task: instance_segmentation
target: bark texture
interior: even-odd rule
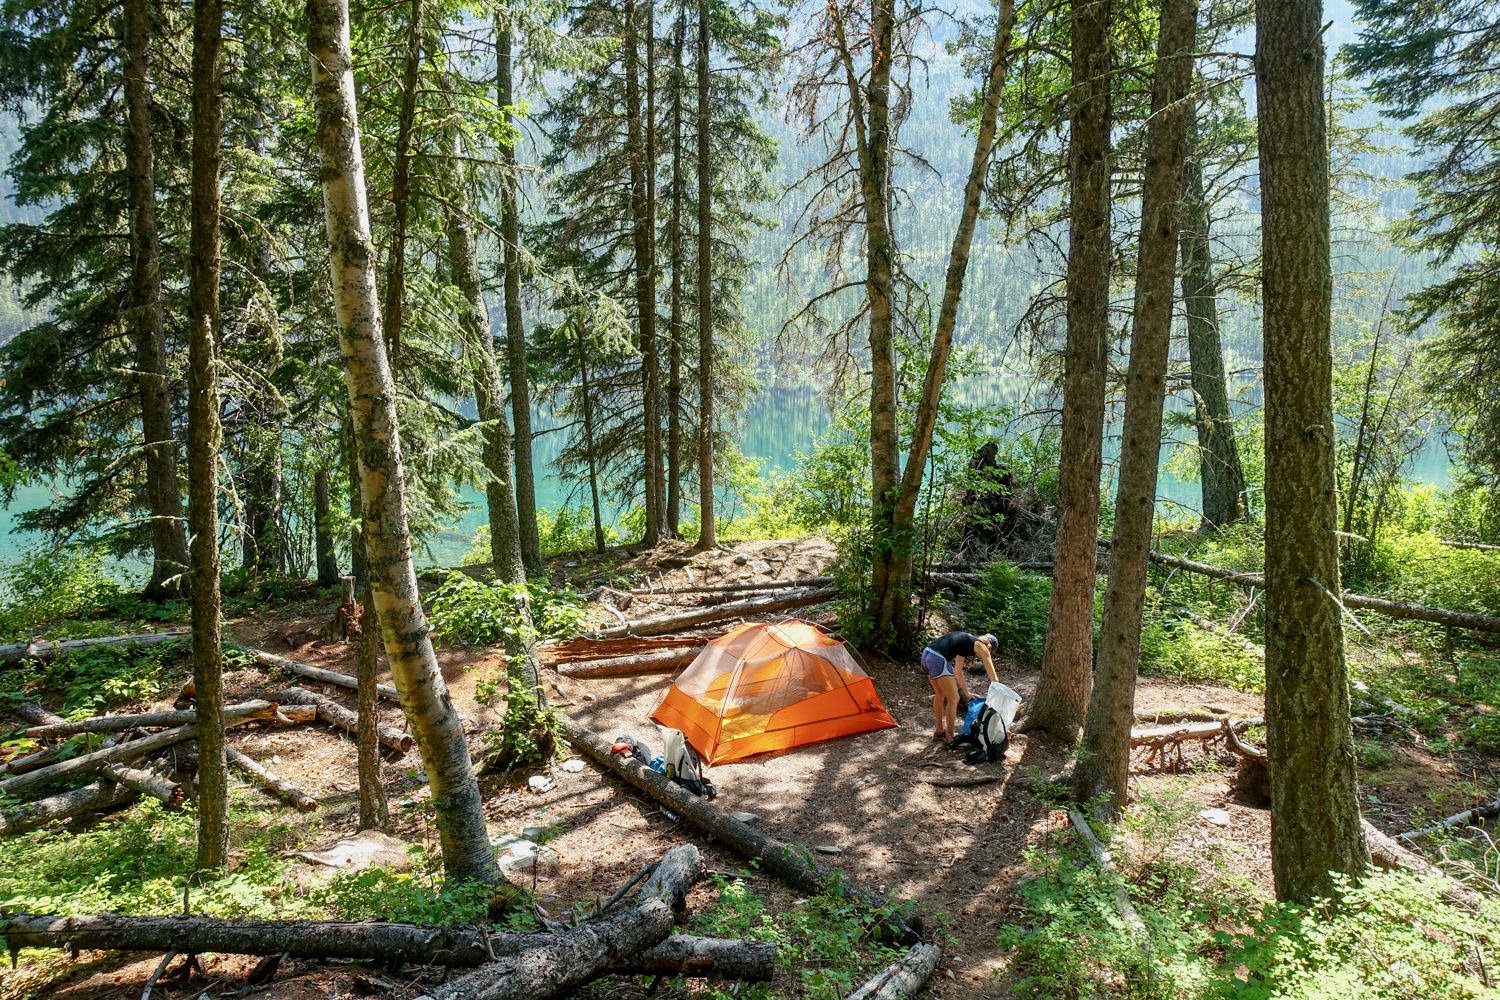
[[[668,338],[668,374],[666,400],[667,436],[666,461],[666,526],[671,537],[678,537],[680,532],[682,432],[681,423],[682,393],[683,274],[684,262],[682,220],[684,174],[683,169],[683,119],[684,57],[686,14],[684,5],[679,11],[674,25],[672,41],[671,114],[671,180],[669,235],[670,280]]]
[[[709,115],[711,84],[709,0],[697,0],[696,82],[698,102],[696,110],[697,238],[696,256],[698,359],[697,383],[699,407],[698,452],[700,531],[697,548],[708,551],[717,545],[714,486],[714,419],[712,374],[714,349],[713,312],[706,304],[712,302],[712,190]]]
[[[126,102],[126,170],[130,209],[131,280],[129,323],[136,353],[136,378],[141,405],[147,506],[151,522],[153,565],[144,596],[156,600],[187,595],[189,554],[177,468],[177,446],[173,431],[172,401],[168,382],[160,268],[160,249],[154,186],[154,145],[151,131],[149,54],[151,27],[150,0],[125,0],[123,7],[125,54],[124,91]]]
[[[418,78],[422,57],[424,11],[424,0],[410,0],[409,20],[402,66],[402,78],[397,110],[397,128],[390,196],[392,210],[391,243],[388,253],[384,309],[384,337],[391,364],[399,366],[404,322],[405,257],[410,203],[410,186],[412,167],[412,133],[416,113]]]
[[[1191,378],[1199,453],[1203,527],[1210,531],[1241,520],[1246,516],[1245,480],[1228,401],[1228,388],[1221,343],[1217,303],[1217,283],[1213,271],[1211,227],[1204,187],[1202,160],[1194,148],[1185,163],[1180,240],[1183,300],[1186,314]],[[1200,145],[1195,102],[1190,106],[1189,141],[1196,148]]]
[[[1324,55],[1321,0],[1262,0],[1257,5],[1256,56],[1259,151],[1262,189],[1266,488],[1266,711],[1272,799],[1272,867],[1278,898],[1305,903],[1334,893],[1330,871],[1357,876],[1369,866],[1357,799],[1357,777],[1340,609],[1332,596],[1340,593],[1332,395],[1331,288],[1328,150],[1324,98]]]
[[[284,955],[294,958],[342,958],[400,964],[476,966],[486,958],[484,935],[477,929],[437,927],[378,921],[325,921],[225,920],[186,916],[138,917],[108,915],[63,917],[20,914],[0,918],[0,932],[13,947],[44,947],[138,951],[264,955]]]
[[[631,194],[633,267],[643,399],[645,531],[642,543],[649,547],[659,543],[666,531],[659,472],[661,465],[660,373],[657,354],[655,232],[652,199],[654,164],[650,139],[655,135],[648,108],[643,122],[641,108],[651,100],[649,84],[643,96],[640,78],[643,62],[649,75],[652,61],[649,30],[643,52],[639,34],[640,10],[635,0],[626,0],[624,7],[624,50],[629,173]]]
[[[485,817],[462,724],[450,700],[433,649],[414,570],[404,494],[404,475],[392,377],[382,337],[350,52],[347,0],[308,0],[308,36],[335,305],[349,393],[363,510],[363,533],[372,595],[392,676],[421,755],[431,789],[445,869],[449,878],[500,882],[485,825]]]
[[[1111,254],[1110,122],[1111,106],[1110,0],[1074,0],[1072,10],[1072,115],[1070,131],[1070,231],[1067,272],[1067,318],[1060,453],[1059,492],[1053,585],[1039,685],[1023,726],[1028,731],[1046,731],[1070,741],[1076,739],[1088,705],[1092,681],[1092,629],[1108,343]]]
[[[221,674],[222,668],[220,570],[217,471],[221,440],[218,364],[220,256],[220,181],[222,121],[220,54],[222,38],[222,0],[194,0],[192,71],[192,154],[188,451],[190,551],[192,574],[192,664],[198,711],[198,870],[223,869],[228,860],[228,782],[223,737]]]
[[[1172,326],[1180,199],[1186,142],[1185,98],[1190,86],[1198,0],[1162,0],[1142,191],[1142,215],[1111,559],[1101,629],[1098,664],[1072,790],[1075,803],[1090,803],[1101,797],[1104,814],[1115,817],[1126,803],[1134,696],[1140,656],[1142,616],[1154,519],[1167,366]]]
[[[231,747],[226,749],[228,761],[246,774],[259,786],[301,811],[313,811],[319,807],[318,801],[296,786],[277,775],[237,749]]]
[[[107,780],[101,780],[72,790],[29,802],[0,813],[0,835],[14,835],[38,828],[56,820],[71,818],[106,809],[132,801],[136,798],[136,792],[126,786]]]
[[[339,583],[340,575],[334,548],[329,487],[329,472],[325,469],[318,469],[314,476],[314,497],[316,570],[318,587],[330,587]]]
[[[520,584],[526,580],[515,495],[511,480],[512,444],[507,413],[504,406],[504,385],[490,332],[488,311],[484,300],[475,240],[468,214],[467,196],[460,193],[447,219],[449,275],[464,297],[465,309],[459,320],[465,338],[465,353],[472,376],[479,415],[485,426],[484,462],[488,476],[485,489],[490,531],[491,557],[498,580]],[[465,188],[460,180],[459,192]]]
[[[514,435],[515,503],[522,561],[528,574],[539,575],[544,572],[538,530],[533,463],[529,371],[521,299],[521,267],[517,167],[514,145],[501,145],[500,195],[504,313]],[[502,109],[513,103],[513,30],[507,22],[509,11],[503,8],[497,19],[497,100]]]
[[[910,596],[917,501],[937,419],[971,249],[983,196],[983,188],[996,138],[998,112],[1007,74],[1015,10],[1011,0],[1001,0],[985,79],[981,112],[969,173],[965,182],[959,222],[951,246],[940,308],[909,449],[891,510],[891,522],[884,527],[890,543],[879,550],[887,566],[876,575],[885,577],[886,589],[878,594],[877,634],[888,635],[899,623],[900,615]]]

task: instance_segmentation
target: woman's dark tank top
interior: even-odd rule
[[[951,662],[957,656],[971,658],[975,656],[976,636],[966,632],[956,631],[948,633],[929,642],[928,646]]]

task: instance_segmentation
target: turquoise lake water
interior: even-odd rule
[[[745,456],[762,461],[766,469],[790,469],[828,427],[832,418],[826,399],[810,388],[772,385],[762,389],[744,413],[738,433]],[[467,489],[464,498],[474,507],[458,523],[426,539],[426,549],[418,559],[425,565],[453,565],[470,546],[475,532],[485,519],[480,495]],[[13,530],[17,513],[53,502],[54,489],[36,485],[20,488],[12,505],[0,508],[0,562],[7,562],[43,540],[31,534]],[[540,507],[557,507],[567,502],[587,503],[587,493],[572,490],[556,476],[553,464],[561,444],[560,435],[541,434],[533,444],[537,471],[537,499]],[[1013,376],[961,382],[950,388],[951,397],[967,403],[1017,407],[1024,410],[1036,405],[1035,399],[1023,406],[1029,387],[1024,379]],[[1415,460],[1410,473],[1417,480],[1445,487],[1451,480],[1450,459],[1441,437],[1435,435]],[[1197,510],[1200,495],[1197,483],[1178,479],[1164,470],[1157,493],[1164,514]],[[1032,414],[993,428],[995,437],[1024,433],[1055,419],[1055,415]],[[1186,396],[1171,396],[1168,407],[1177,413],[1190,411]],[[143,572],[144,564],[125,563],[119,569],[127,576]],[[1118,440],[1106,440],[1105,455],[1108,462],[1117,454]],[[1254,400],[1242,399],[1237,405],[1247,410],[1255,405]],[[539,414],[539,427],[546,427],[546,414]],[[1162,451],[1165,463],[1171,446],[1169,442]],[[613,519],[619,512],[606,509],[606,517]],[[1192,435],[1190,427],[1173,433]]]

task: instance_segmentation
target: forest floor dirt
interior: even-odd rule
[[[996,940],[1027,869],[1027,850],[1047,851],[1068,824],[1067,814],[1032,783],[1022,790],[1013,779],[1055,774],[1068,765],[1067,753],[1048,741],[1016,735],[1003,762],[970,769],[958,754],[932,741],[930,687],[914,663],[862,660],[898,727],[710,770],[721,808],[755,813],[755,827],[781,840],[821,850],[819,860],[893,899],[909,900],[942,935],[944,958],[925,995],[942,1000],[1006,995],[1016,974]],[[487,810],[495,835],[543,827],[558,866],[536,873],[534,885],[542,906],[555,917],[609,895],[641,867],[678,842],[698,843],[711,870],[739,871],[739,859],[633,790],[589,765],[574,771],[558,762],[550,770],[556,786],[538,795],[523,780],[482,779]],[[1174,771],[1136,765],[1131,776],[1136,803],[1170,803],[1170,826],[1159,843],[1127,845],[1127,849],[1176,852],[1234,872],[1270,892],[1268,812],[1237,803],[1229,793],[1234,757],[1192,743]],[[602,582],[639,588],[810,576],[826,570],[834,549],[819,538],[798,541],[747,543],[706,555],[694,555],[682,544],[626,558],[565,557],[549,561],[553,579],[582,589]],[[291,849],[324,846],[354,831],[357,812],[354,742],[322,725],[288,730],[240,730],[229,741],[325,803],[322,810],[303,819]],[[1363,774],[1366,816],[1391,833],[1461,805],[1467,780],[1486,762],[1432,753],[1400,740],[1385,765]],[[292,998],[413,995],[421,991],[413,979],[346,966],[288,962],[266,988],[242,988],[253,961],[215,957],[205,960],[211,978],[158,985],[152,997],[249,996]],[[570,679],[548,672],[549,693],[558,706],[605,739],[627,733],[660,750],[660,735],[648,716],[670,683],[670,674],[603,680]],[[232,638],[313,664],[354,673],[353,645],[313,638],[332,610],[298,617],[272,607],[231,622]],[[477,749],[481,732],[499,724],[501,709],[475,697],[503,677],[503,660],[492,650],[446,648],[438,652],[453,700]],[[1228,689],[1143,676],[1137,694],[1137,715],[1201,710],[1206,705],[1241,718],[1263,714],[1260,697]],[[160,956],[132,960],[85,953],[55,997],[138,997]],[[414,753],[384,763],[384,776],[400,838],[436,848],[436,830],[420,808],[425,789]],[[286,681],[253,667],[225,675],[226,700],[275,696]],[[975,787],[939,788],[923,778],[975,769],[994,772],[1000,780]],[[798,905],[798,895],[758,873],[749,882],[772,909]],[[1037,680],[1035,670],[1000,661],[999,678],[1029,699]],[[638,597],[627,613],[633,618],[664,611],[677,602]],[[711,906],[716,889],[705,883],[689,902],[695,912]],[[1208,807],[1226,811],[1229,825],[1215,825],[1197,814]],[[352,692],[308,684],[353,708]],[[621,997],[641,994],[614,984],[589,995]],[[384,722],[401,727],[400,710],[383,701]],[[599,624],[613,624],[617,617],[597,606]],[[981,631],[986,623],[957,621],[952,625]],[[808,617],[832,625],[827,611]],[[980,674],[970,688],[984,690]]]

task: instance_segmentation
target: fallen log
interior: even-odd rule
[[[632,621],[592,632],[593,637],[607,638],[631,635],[648,636],[673,632],[742,617],[748,617],[810,606],[829,600],[835,596],[833,588],[814,588],[764,596],[730,603],[711,608]]]
[[[1500,552],[1500,545],[1460,541],[1456,540],[1440,540],[1440,544],[1454,548],[1484,551],[1495,551]]]
[[[12,664],[26,659],[49,660],[74,652],[98,646],[148,646],[179,639],[188,639],[188,632],[175,631],[71,640],[28,642],[0,645],[0,664]]]
[[[1403,870],[1425,877],[1439,880],[1445,885],[1444,898],[1450,903],[1475,911],[1479,911],[1483,897],[1477,892],[1466,887],[1420,855],[1410,850],[1362,818],[1361,823],[1372,862],[1377,866],[1389,870]]]
[[[1132,730],[1130,744],[1132,748],[1143,747],[1158,748],[1186,741],[1197,741],[1210,740],[1222,736],[1227,721],[1236,731],[1264,723],[1262,716],[1236,720],[1218,719],[1207,722],[1182,723],[1143,729]]]
[[[125,764],[116,763],[103,765],[97,770],[101,776],[136,792],[154,797],[168,805],[177,805],[183,800],[184,794],[180,783],[171,780],[156,771],[131,767]],[[17,707],[17,712],[28,721],[40,723],[42,728],[71,725],[58,716],[36,703],[23,703]],[[257,712],[268,710],[274,713],[276,706],[265,702],[245,703],[256,707]],[[101,746],[108,748],[119,744],[118,736],[113,736]]]
[[[1176,607],[1172,609],[1174,615],[1223,640],[1234,644],[1250,655],[1263,660],[1265,656],[1265,648],[1242,636],[1236,635],[1220,624],[1185,607]]]
[[[783,843],[738,820],[628,756],[612,754],[609,742],[600,739],[564,713],[555,714],[568,744],[603,770],[614,774],[769,873],[802,892],[813,894],[833,892],[860,903],[881,914],[881,932],[907,945],[919,939],[919,930],[908,923],[898,908],[882,896],[857,887],[847,878],[820,865],[807,849]]]
[[[358,736],[358,714],[322,695],[301,688],[284,691],[281,696],[283,700],[293,704],[311,705],[316,708],[318,718],[330,725],[343,730],[352,736]],[[413,747],[413,738],[410,734],[381,723],[378,728],[379,742],[393,752],[405,754]]]
[[[904,955],[883,969],[848,996],[847,1000],[899,1000],[916,995],[921,990],[936,968],[941,958],[941,949],[937,944],[919,943],[912,946]]]
[[[105,809],[134,800],[138,793],[127,787],[104,779],[82,787],[30,802],[0,813],[0,835],[13,835],[37,828],[56,820],[71,818],[86,813]]]
[[[1271,801],[1268,752],[1243,743],[1238,737],[1229,719],[1225,718],[1220,722],[1227,747],[1241,759],[1231,789],[1240,801],[1259,808],[1269,808]]]
[[[1492,801],[1454,814],[1436,823],[1400,834],[1398,840],[1412,842],[1448,830],[1500,815],[1500,797]]]
[[[138,739],[113,745],[23,774],[10,776],[0,780],[0,793],[15,794],[74,774],[95,772],[108,765],[136,759],[174,744],[195,738],[197,734],[196,724],[173,728]],[[226,720],[226,728],[246,720]]]
[[[558,935],[532,935],[536,943],[513,953],[496,952],[495,961],[444,985],[420,1000],[536,1000],[565,993],[592,980],[612,966],[664,940],[671,932],[673,918],[669,905],[660,899],[651,899],[636,907],[607,915]]]
[[[132,729],[163,728],[195,723],[197,719],[196,709],[192,709],[123,715],[106,715],[68,722],[32,703],[24,703],[17,707],[17,712],[28,721],[38,723],[23,731],[22,735],[31,738],[51,738],[72,736],[83,733],[121,733]],[[278,705],[262,700],[253,700],[223,707],[223,715],[226,721],[239,718],[275,719]],[[37,722],[44,718],[53,721]]]
[[[548,666],[574,662],[621,658],[690,647],[700,648],[712,635],[690,635],[686,636],[657,636],[649,637],[627,636],[607,639],[576,638],[567,640],[539,643],[537,649],[540,661]]]
[[[641,588],[634,589],[629,592],[632,596],[645,597],[667,597],[679,594],[723,594],[761,591],[798,589],[810,587],[825,587],[833,584],[833,577],[825,575],[786,580],[753,581],[679,586],[659,589]]]
[[[228,762],[243,771],[257,784],[279,798],[301,811],[312,811],[319,808],[319,802],[291,783],[281,778],[234,747],[226,747],[225,751]]]
[[[777,947],[774,942],[723,939],[686,935],[673,935],[650,948],[611,964],[609,971],[617,974],[658,975],[749,981],[768,981],[775,977],[777,962]]]
[[[0,916],[0,933],[13,948],[42,947],[129,951],[274,955],[314,959],[346,958],[391,963],[474,967],[487,958],[485,935],[475,928],[441,927],[378,921],[315,921],[225,920],[179,916],[134,917],[110,915],[63,917],[24,914]],[[670,915],[662,903],[666,923],[670,927]],[[506,935],[495,935],[490,941],[501,941]]]
[[[682,844],[668,850],[645,881],[637,896],[638,901],[643,903],[651,899],[660,899],[669,904],[676,923],[685,923],[688,917],[686,898],[696,883],[704,877],[705,868],[699,850],[694,844]]]
[[[1448,627],[1490,633],[1500,633],[1500,616],[1487,615],[1426,606],[1371,597],[1345,592],[1341,599],[1346,609],[1368,610],[1397,619],[1423,621]],[[1149,555],[1151,561],[1185,571],[1250,587],[1265,588],[1266,583],[1263,575],[1232,570],[1153,551]]]
[[[15,758],[0,764],[0,777],[10,775],[27,773],[50,764],[58,759],[64,750],[64,746],[60,744],[56,746],[41,749],[25,756]]]
[[[1115,888],[1114,901],[1117,912],[1136,939],[1137,945],[1149,958],[1153,950],[1148,931],[1138,912],[1134,907],[1122,882]],[[1069,809],[1070,820],[1084,840],[1097,866],[1107,874],[1116,874],[1110,851],[1097,836],[1080,810],[1074,807]]]
[[[255,648],[246,647],[246,651],[251,653],[256,663],[266,667],[282,670],[297,676],[345,688],[354,691],[358,691],[358,683],[356,678],[350,675],[318,667]],[[378,696],[399,704],[399,694],[393,686],[386,684],[377,684]]]
[[[703,647],[694,645],[638,655],[630,655],[590,661],[575,661],[558,664],[556,668],[560,675],[576,678],[614,678],[675,671],[690,664],[700,653]]]

